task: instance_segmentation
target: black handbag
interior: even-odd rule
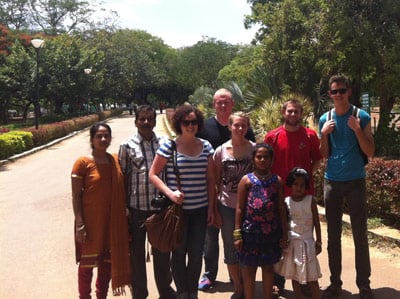
[[[162,252],[169,252],[177,248],[181,242],[183,225],[182,210],[182,206],[173,203],[159,213],[154,214],[147,218],[144,223],[149,241],[152,246]],[[179,173],[177,165],[177,155],[175,142],[172,139],[173,147],[173,155],[172,153],[174,171],[179,189],[181,189]]]

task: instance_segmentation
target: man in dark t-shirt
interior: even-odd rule
[[[216,115],[205,120],[203,128],[197,135],[197,137],[208,140],[215,150],[216,148],[227,141],[231,138],[231,133],[228,127],[229,117],[232,112],[234,104],[232,93],[228,90],[223,88],[216,91],[213,98],[213,105]],[[209,226],[207,229],[204,251],[205,271],[201,278],[198,288],[200,290],[208,290],[215,282],[218,270],[219,246],[219,228],[215,226]],[[250,127],[245,137],[251,141],[255,141],[254,133]]]

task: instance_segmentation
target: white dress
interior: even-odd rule
[[[285,197],[285,202],[288,208],[289,214],[289,234],[288,238],[290,242],[287,250],[282,253],[282,258],[274,267],[275,272],[288,279],[295,280],[302,284],[312,281],[316,281],[322,276],[318,260],[316,256],[315,247],[315,241],[313,235],[313,219],[311,207],[313,198],[312,195],[307,195],[300,201],[295,201],[290,197]]]

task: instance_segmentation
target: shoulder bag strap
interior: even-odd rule
[[[181,184],[179,170],[177,164],[177,147],[175,141],[171,139],[172,144],[172,148],[173,152],[172,155],[172,159],[174,174],[175,174],[178,187],[179,191],[181,188]]]

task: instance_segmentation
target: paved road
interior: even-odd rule
[[[71,202],[69,173],[75,159],[90,152],[88,131],[83,131],[75,136],[11,163],[0,166],[0,299],[13,299],[28,298],[35,299],[58,298],[77,298],[76,266],[74,261],[73,232],[73,216]],[[373,291],[376,299],[400,299],[400,249],[396,255],[371,249],[373,274],[371,278]],[[357,291],[354,281],[353,247],[349,237],[344,237],[344,267],[343,274],[345,293],[340,299],[358,298]],[[134,129],[133,119],[130,115],[108,121],[113,130],[113,139],[110,151],[116,152],[121,141],[133,133]],[[199,292],[199,299],[230,298],[232,288],[228,282],[228,276],[221,257],[220,270],[216,287],[209,292]],[[326,250],[319,257],[324,278],[320,280],[321,286],[327,286],[329,275],[327,265]],[[152,276],[151,263],[148,264],[150,294],[149,299],[158,299]],[[262,298],[259,272],[257,278],[257,298]],[[163,122],[159,119],[156,131],[164,135]],[[292,298],[291,286],[288,281],[285,298]],[[326,243],[325,224],[322,224],[324,248]],[[121,298],[131,298],[127,295]]]

